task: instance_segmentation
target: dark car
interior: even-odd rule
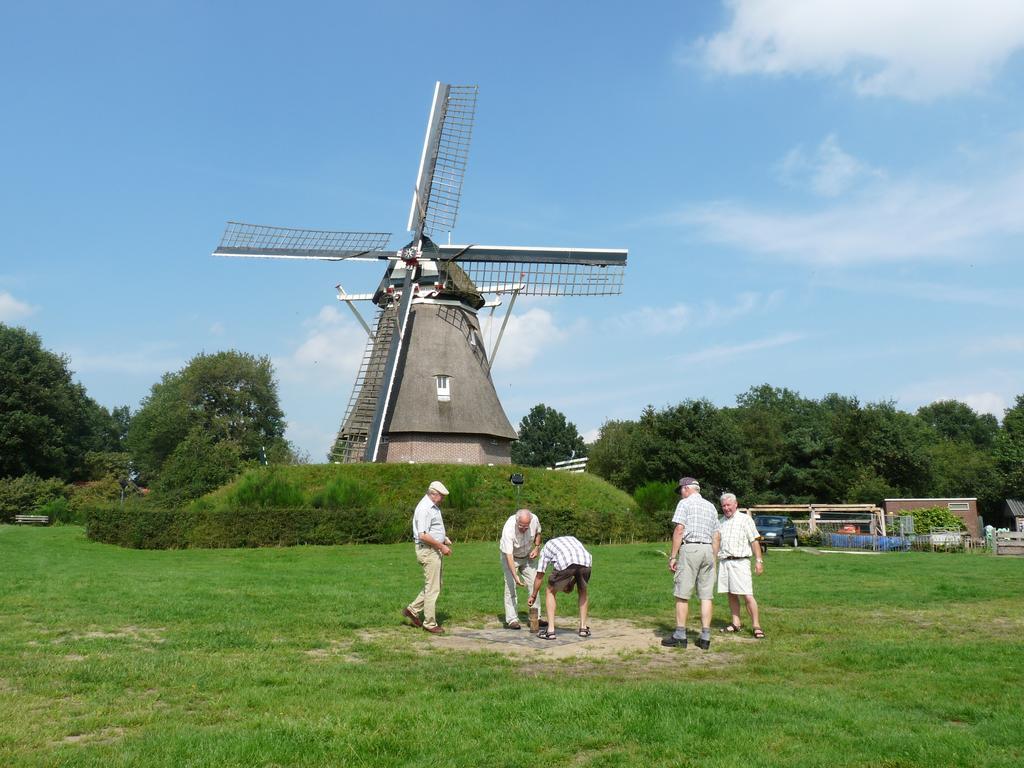
[[[762,538],[764,544],[773,544],[779,546],[789,545],[794,547],[798,547],[798,537],[795,525],[789,517],[776,515],[755,515],[754,522]]]

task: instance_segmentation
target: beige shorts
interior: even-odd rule
[[[688,601],[696,588],[699,599],[704,600],[713,600],[714,578],[714,561],[710,544],[683,544],[680,551],[681,556],[674,579],[674,597]]]
[[[751,568],[749,558],[720,560],[718,574],[718,593],[730,593],[740,595],[753,595]]]

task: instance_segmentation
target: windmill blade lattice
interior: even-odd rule
[[[390,254],[384,250],[391,238],[390,233],[352,232],[286,228],[229,221],[214,255],[256,258],[281,258],[331,260],[387,258]]]
[[[461,266],[482,292],[494,291],[493,286],[516,286],[522,295],[551,296],[593,296],[622,294],[624,266],[600,266],[570,263],[496,262],[461,261],[455,262]]]
[[[475,116],[478,86],[453,86],[447,86],[447,94],[441,106],[440,126],[437,130],[429,131],[425,140],[423,166],[410,217],[409,229],[414,231],[416,216],[423,218],[422,232],[429,235],[451,231],[454,227],[458,212]],[[430,180],[423,186],[423,173]]]
[[[514,286],[524,295],[571,296],[598,295],[616,295],[621,294],[628,252],[620,249],[597,249],[456,245],[442,245],[439,249],[441,258],[458,264],[483,292],[496,290],[496,286]]]

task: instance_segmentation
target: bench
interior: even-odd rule
[[[50,521],[49,517],[44,515],[15,515],[14,520],[15,524],[44,525],[49,525]]]

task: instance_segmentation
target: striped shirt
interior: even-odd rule
[[[743,558],[750,557],[752,553],[750,543],[757,538],[758,532],[752,519],[745,513],[735,512],[732,517],[724,520],[720,525],[719,530],[721,537],[719,553],[719,558]]]
[[[537,569],[538,573],[546,572],[549,565],[553,564],[556,571],[564,570],[574,564],[590,567],[592,563],[592,556],[584,547],[579,540],[571,536],[564,536],[551,539],[542,548]]]
[[[713,504],[705,499],[698,492],[678,501],[672,523],[684,525],[684,543],[703,543],[710,544],[714,533],[718,530],[718,518],[717,511]]]

